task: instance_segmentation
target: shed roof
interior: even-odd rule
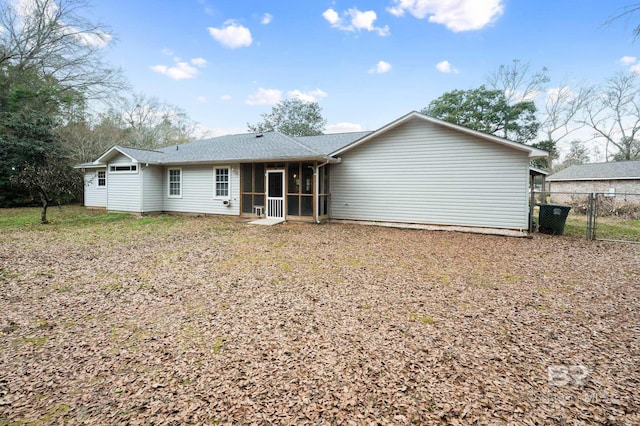
[[[595,180],[617,180],[640,179],[640,161],[620,161],[618,162],[596,163],[577,165],[573,165],[552,175],[547,178],[548,181],[569,181],[578,180],[582,181]]]

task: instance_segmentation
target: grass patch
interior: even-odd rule
[[[226,337],[222,336],[218,336],[214,341],[211,349],[214,354],[218,354],[222,350],[227,339]]]
[[[81,242],[92,241],[101,238],[111,241],[122,240],[130,240],[138,236],[155,235],[165,235],[173,232],[174,228],[185,226],[190,219],[182,216],[163,214],[142,217],[134,214],[88,209],[84,207],[75,205],[50,208],[48,216],[50,223],[44,225],[39,223],[40,213],[40,208],[22,208],[0,209],[0,234],[5,231],[22,231],[55,232],[60,234],[62,239]]]
[[[437,322],[435,320],[432,316],[420,315],[419,315],[415,313],[410,313],[409,316],[410,321],[417,321],[423,323],[421,324],[426,324],[433,325]]]
[[[596,239],[609,239],[640,242],[640,220],[634,220],[624,219],[612,216],[606,217],[598,217],[596,225]],[[570,214],[566,221],[563,235],[571,237],[586,238],[587,222],[587,217],[584,215],[578,215]],[[537,219],[539,224],[539,217]]]
[[[24,344],[27,344],[32,345],[37,348],[42,348],[47,341],[48,340],[48,336],[45,336],[41,337],[25,337],[19,340]]]
[[[597,217],[596,236],[597,239],[613,239],[640,242],[640,220],[625,220],[613,217]]]
[[[19,228],[28,227],[48,229],[57,226],[91,226],[98,223],[108,223],[119,222],[125,220],[130,220],[135,217],[127,213],[122,213],[108,212],[101,210],[93,210],[74,205],[55,207],[49,208],[47,214],[50,224],[44,225],[40,224],[40,219],[41,209],[36,207],[30,208],[18,208],[0,209],[0,228]]]

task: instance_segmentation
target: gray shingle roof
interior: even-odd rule
[[[274,161],[323,159],[338,149],[348,145],[371,132],[360,132],[333,134],[305,137],[291,137],[279,132],[265,132],[230,135],[196,141],[180,145],[150,150],[118,146],[113,147],[141,163],[164,164],[219,163],[245,161]]]
[[[546,178],[548,181],[571,180],[591,180],[624,179],[640,179],[640,161],[620,161],[618,162],[585,164],[581,165],[574,165],[560,171]]]
[[[318,151],[325,155],[329,155],[342,148],[354,142],[359,139],[372,133],[371,131],[362,131],[358,132],[340,133],[314,136],[296,137],[297,140],[306,146]]]
[[[263,133],[254,133],[231,135],[202,140],[161,149],[165,154],[161,162],[165,164],[172,164],[202,162],[221,162],[245,160],[272,160],[323,157],[320,153],[307,147],[288,136],[278,132],[267,132]]]
[[[118,146],[117,147],[120,151],[133,158],[134,158],[140,162],[147,163],[153,163],[159,161],[167,155],[160,150],[148,150],[128,147]]]

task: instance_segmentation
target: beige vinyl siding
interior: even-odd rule
[[[528,221],[527,189],[529,160],[526,153],[423,121],[412,120],[341,155],[342,163],[331,167],[331,218],[340,219],[468,226],[513,229],[526,229]]]
[[[117,164],[120,165],[128,165],[133,164],[130,158],[123,155],[119,155],[110,160],[107,166],[107,174],[108,210],[118,211],[141,212],[141,175],[139,169],[134,173],[118,173],[109,171],[109,166]]]
[[[98,171],[106,171],[105,167],[100,169],[90,169],[85,171],[84,176],[84,180],[85,184],[84,189],[84,205],[88,207],[107,207],[107,187],[102,187],[98,187],[98,179],[97,175]],[[108,175],[107,177],[107,185],[108,187]]]
[[[172,212],[199,213],[227,215],[240,215],[240,187],[239,164],[216,165],[215,167],[230,167],[230,206],[225,206],[222,198],[218,199],[214,197],[214,165],[207,165],[164,167],[162,177],[163,187],[162,191],[164,211]],[[178,168],[182,169],[181,180],[181,198],[168,196],[168,168]]]
[[[163,185],[164,169],[159,166],[147,166],[142,168],[142,180],[143,184],[142,191],[142,212],[156,212],[163,211]]]

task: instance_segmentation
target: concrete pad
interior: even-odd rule
[[[248,222],[249,224],[258,225],[263,225],[270,226],[278,224],[285,222],[285,220],[284,219],[274,218],[261,218],[263,219],[259,219],[252,221]]]

